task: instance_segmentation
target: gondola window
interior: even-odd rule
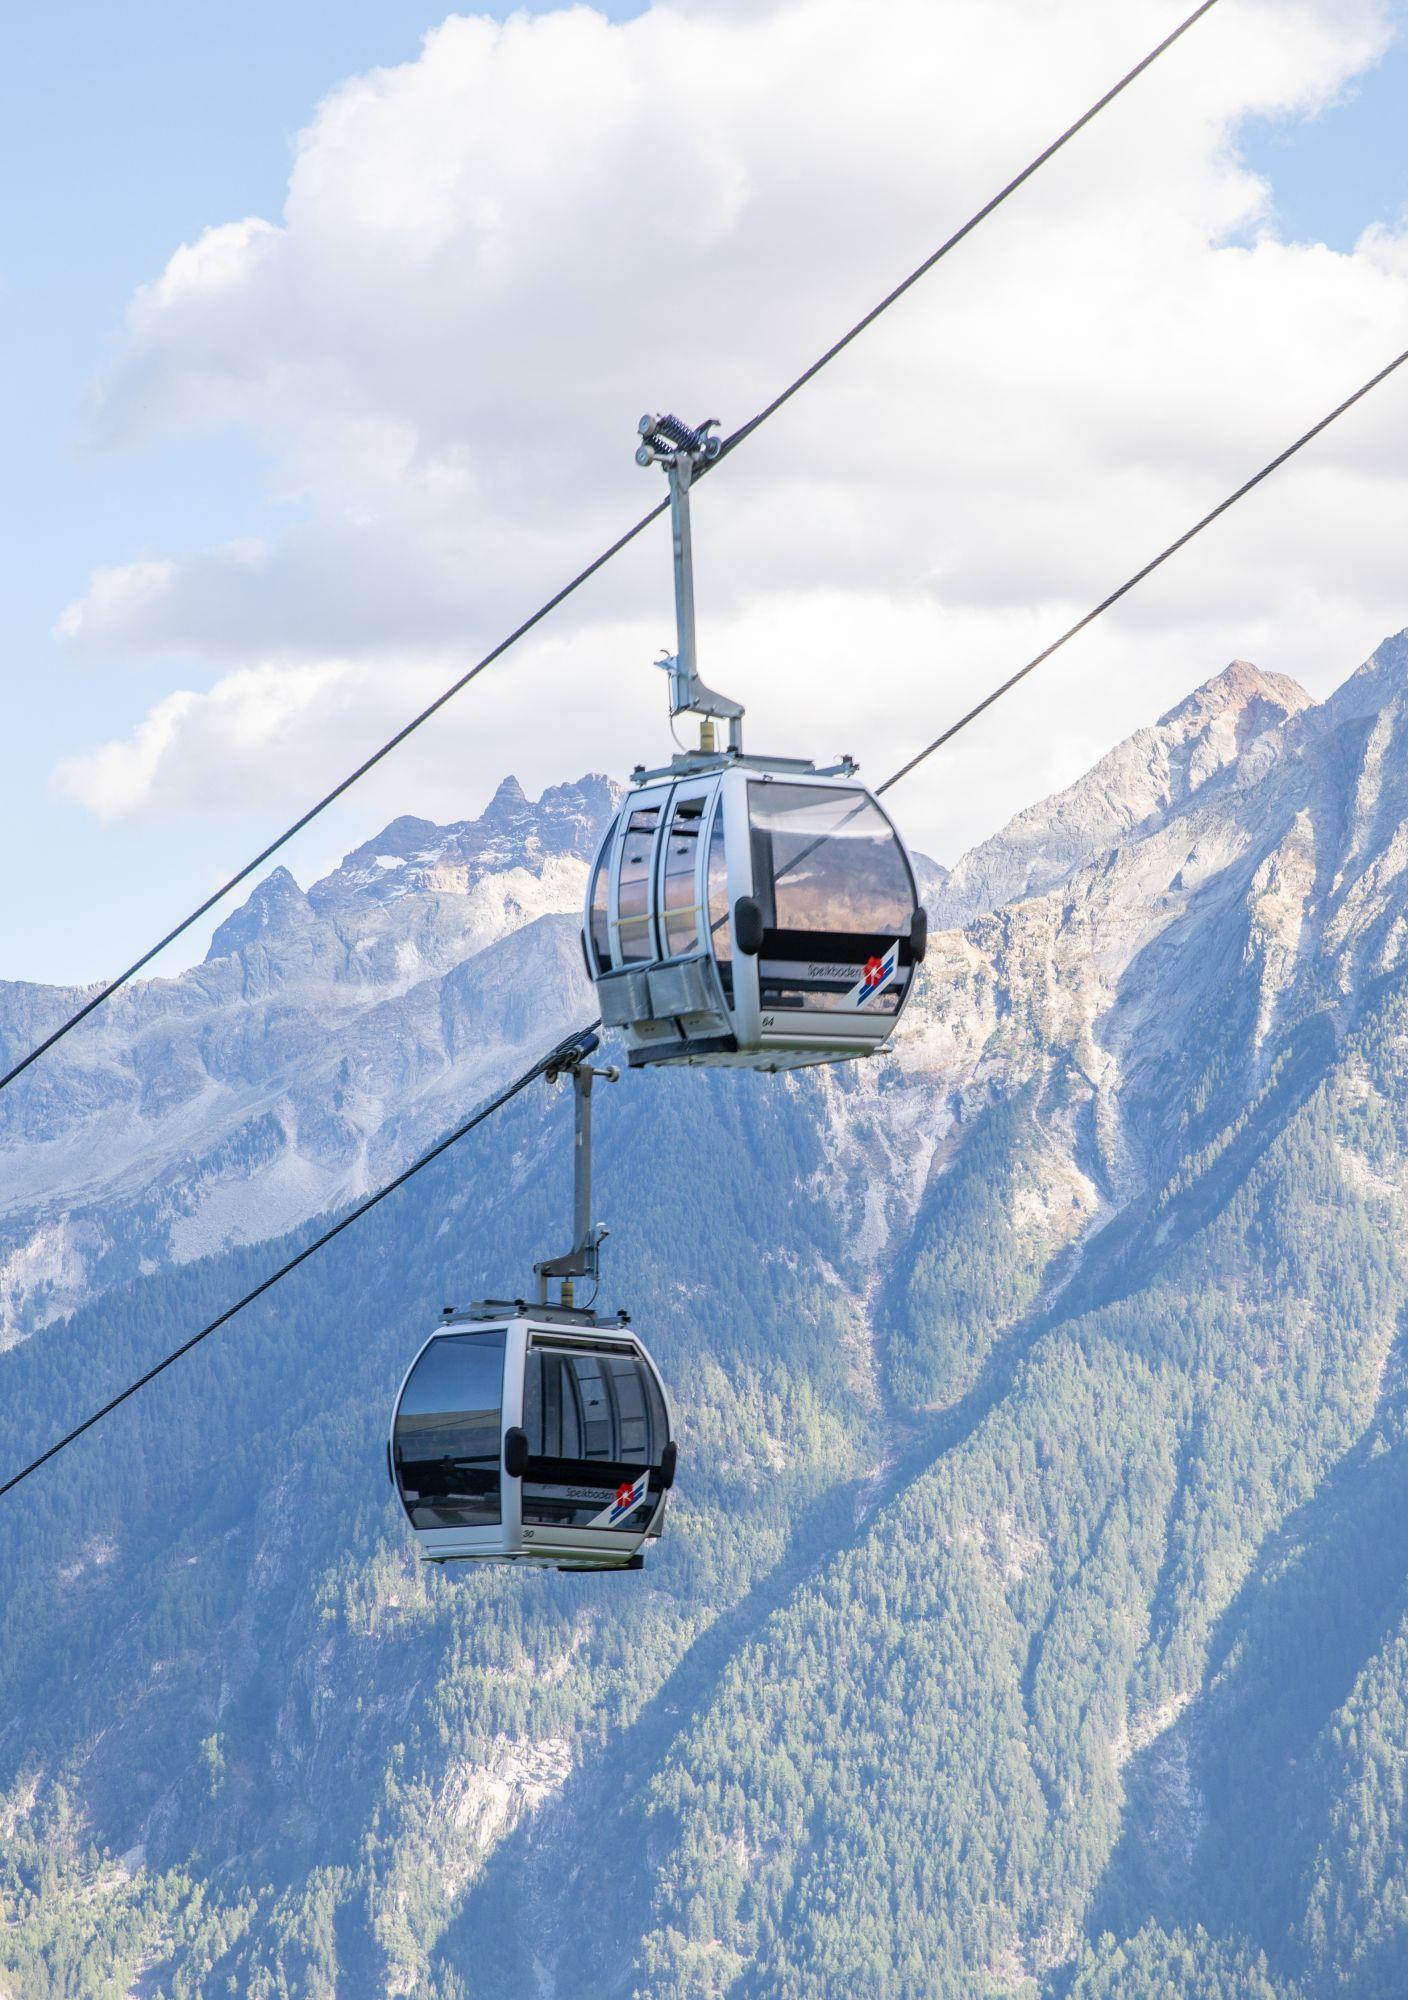
[[[501,1413],[505,1336],[502,1330],[443,1336],[429,1343],[406,1384],[398,1410],[394,1444],[399,1482],[411,1522],[417,1528],[452,1528],[499,1524],[501,1516]]]

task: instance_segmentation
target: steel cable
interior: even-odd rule
[[[598,1018],[565,1038],[466,1121],[185,1342],[0,1485],[2,1497],[325,1246],[511,1100],[585,1036],[602,1025]],[[876,791],[886,792],[984,712],[1075,635],[1089,625],[1357,403],[1408,361],[1407,349],[1242,484],[1021,669],[1009,677],[882,783]]]
[[[655,505],[455,681],[113,979],[102,986],[0,1077],[1,1092],[206,915],[580,588],[669,508],[668,498]],[[1215,6],[1219,0],[1206,0],[1023,168],[904,279],[762,409],[726,439],[715,465],[739,446],[1030,179]]]
[[[594,1022],[556,1044],[551,1051],[480,1107],[472,1116],[336,1222],[257,1285],[0,1485],[1,1498],[281,1281],[522,1092],[532,1082],[601,1023]]]

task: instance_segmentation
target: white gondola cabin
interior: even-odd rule
[[[661,464],[670,482],[678,652],[660,662],[669,674],[671,719],[690,711],[704,718],[700,748],[655,771],[635,770],[631,789],[599,849],[588,883],[582,946],[605,1026],[620,1031],[632,1067],[660,1063],[781,1069],[869,1055],[889,1041],[925,952],[927,926],[905,844],[876,798],[859,782],[850,759],[822,770],[808,761],[743,755],[740,704],[703,684],[697,669],[690,503],[691,482],[722,453],[712,422],[695,429],[672,416],[645,416],[639,423],[638,464]],[[715,719],[728,722],[728,748],[715,749]]]
[[[595,1323],[589,1312],[509,1306],[450,1317],[431,1335],[408,1370],[396,1400],[389,1445],[390,1474],[424,1560],[508,1561],[573,1569],[639,1569],[645,1542],[660,1535],[675,1462],[668,1405],[659,1373],[644,1346],[626,1326]]]
[[[681,756],[665,771],[640,774],[600,847],[589,883],[584,946],[604,1024],[621,1032],[631,1063],[721,1064],[773,1070],[870,1054],[889,1040],[925,949],[925,920],[905,846],[885,812],[845,766],[824,772],[803,761],[755,759],[728,751],[719,756]]]

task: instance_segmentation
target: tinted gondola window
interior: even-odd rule
[[[607,840],[598,859],[592,886],[590,905],[590,939],[597,966],[603,970],[610,970],[611,956],[608,908],[610,859],[613,843]]]
[[[908,931],[916,901],[910,870],[897,837],[878,807],[866,796],[842,789],[775,783],[750,783],[749,794],[755,894],[770,929],[900,936]]]
[[[394,1433],[394,1455],[398,1483],[413,1526],[423,1529],[496,1525],[500,1520],[502,1404],[505,1333],[501,1330],[438,1336],[430,1342],[407,1380],[397,1412]]]
[[[656,957],[650,897],[655,832],[659,817],[659,806],[638,807],[630,812],[624,834],[618,884],[619,959],[625,962],[648,960]]]
[[[534,1346],[527,1355],[523,1424],[529,1440],[530,1461],[523,1487],[523,1518],[526,1523],[619,1528],[639,1532],[658,1498],[642,1487],[639,1504],[622,1513],[617,1503],[623,1488],[637,1484],[643,1467],[658,1466],[667,1439],[664,1405],[657,1384],[644,1362],[634,1355]]]
[[[697,877],[700,838],[705,801],[700,798],[678,799],[672,812],[665,848],[663,890],[666,957],[676,957],[695,951],[699,941],[699,904]]]

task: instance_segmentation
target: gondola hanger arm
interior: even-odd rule
[[[711,419],[692,427],[672,415],[647,415],[639,419],[636,459],[641,466],[662,465],[669,481],[677,626],[677,651],[656,663],[670,675],[670,720],[687,711],[706,718],[700,748],[713,751],[712,719],[727,720],[729,727],[728,748],[736,753],[742,750],[741,722],[745,711],[742,704],[706,686],[698,673],[690,496],[694,473],[714,462],[722,452],[724,442],[713,434],[719,420]]]
[[[556,1055],[543,1074],[550,1083],[570,1076],[574,1093],[574,1239],[571,1249],[563,1255],[535,1263],[540,1305],[548,1305],[548,1281],[556,1277],[561,1283],[560,1304],[570,1308],[574,1303],[573,1283],[579,1276],[598,1284],[600,1247],[609,1232],[591,1216],[591,1182],[592,1148],[591,1105],[593,1083],[598,1079],[616,1083],[621,1075],[618,1066],[593,1067],[589,1059],[600,1045],[600,1037],[591,1032],[570,1048]]]

